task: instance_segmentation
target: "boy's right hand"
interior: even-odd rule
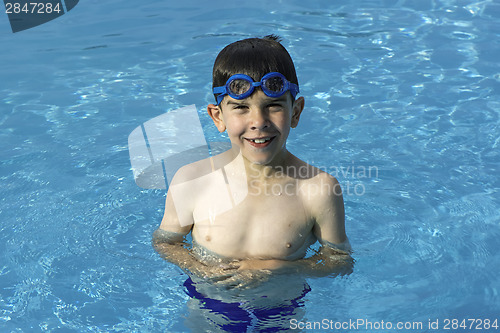
[[[238,269],[239,271],[246,270],[261,270],[274,271],[278,270],[287,266],[287,261],[274,259],[266,260],[252,259],[243,260],[238,262],[239,266]]]

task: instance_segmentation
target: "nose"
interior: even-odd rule
[[[250,119],[250,128],[253,130],[260,130],[265,129],[269,127],[269,119],[266,111],[261,108],[256,108],[251,112]]]

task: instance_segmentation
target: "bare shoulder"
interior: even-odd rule
[[[172,180],[171,185],[175,185],[183,183],[188,183],[193,180],[198,179],[209,174],[222,167],[229,163],[234,158],[232,153],[227,151],[212,157],[207,158],[185,165],[179,168],[175,174]]]
[[[329,247],[338,248],[342,248],[348,241],[345,231],[345,216],[344,205],[341,187],[337,179],[333,176],[319,169],[313,167],[315,171],[312,177],[302,180],[301,193],[304,206],[309,213],[310,217],[314,222],[313,233],[322,245],[328,244]]]
[[[205,216],[209,213],[214,204],[213,198],[219,197],[222,190],[227,191],[222,172],[215,172],[227,165],[227,161],[231,162],[230,158],[224,159],[227,156],[223,153],[212,157],[204,159],[185,165],[178,169],[169,185],[170,185],[167,193],[164,216],[160,228],[165,231],[183,234],[186,234],[192,227],[196,220],[203,220]]]
[[[317,225],[328,226],[330,227],[343,229],[344,221],[344,204],[341,186],[336,178],[328,173],[310,165],[308,167],[311,171],[309,177],[304,177],[301,181],[300,192],[304,206],[307,210],[310,217],[314,220]],[[338,237],[334,237],[336,242]]]
[[[327,203],[336,197],[342,196],[342,193],[340,185],[338,181],[335,177],[324,171],[305,162],[300,161],[298,165],[300,170],[306,170],[299,173],[302,175],[298,178],[301,183],[301,194],[307,199],[316,203]]]
[[[193,223],[193,205],[196,200],[196,196],[198,192],[196,189],[197,185],[194,180],[198,179],[208,172],[207,169],[211,165],[209,159],[206,159],[185,165],[179,168],[173,177],[170,183],[166,198],[165,209],[164,215],[159,229],[169,233],[169,238],[177,240],[179,239],[178,235],[185,235],[191,230]]]
[[[207,168],[210,168],[210,160],[211,159],[207,158],[202,160],[191,163],[183,166],[178,169],[172,179],[171,185],[177,185],[182,183],[186,183],[190,181],[200,177],[209,172],[208,172]]]

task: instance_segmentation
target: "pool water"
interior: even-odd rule
[[[372,323],[336,331],[363,332],[383,331],[380,322],[396,324],[422,323],[413,332],[474,331],[453,324],[452,318],[496,331],[490,324],[500,317],[500,253],[500,98],[500,3],[494,0],[478,1],[451,0],[269,1],[236,2],[191,0],[179,2],[153,0],[146,2],[86,0],[79,3],[71,12],[49,23],[13,35],[5,14],[0,22],[0,136],[0,332],[137,332],[276,331],[283,329],[333,331],[336,325],[319,327],[316,323],[347,323],[360,320]],[[162,217],[165,190],[143,190],[134,183],[126,140],[132,131],[146,121],[171,110],[196,104],[207,141],[222,140],[203,109],[214,100],[210,92],[212,64],[217,53],[230,41],[273,33],[280,34],[295,63],[306,106],[298,128],[292,132],[287,147],[299,157],[336,175],[343,186],[347,220],[346,225],[356,261],[352,275],[327,278],[272,280],[254,289],[224,292],[196,282],[191,283],[179,268],[159,258],[149,242]]]

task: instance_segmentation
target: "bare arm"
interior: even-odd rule
[[[193,257],[183,241],[184,235],[178,233],[166,231],[159,228],[153,233],[152,244],[154,248],[160,255],[164,259],[175,264],[184,270],[188,270],[191,266],[196,265],[197,260]]]
[[[306,259],[302,259],[295,261],[283,263],[283,268],[287,271],[293,271],[313,277],[334,276],[341,275],[341,276],[350,274],[353,270],[354,261],[349,253],[342,251],[323,245],[314,255]]]
[[[346,275],[352,273],[354,261],[349,253],[341,251],[324,246],[322,246],[319,251],[309,258],[291,261],[274,259],[268,260],[245,260],[240,262],[239,270],[265,270],[280,274],[302,274],[311,277],[316,277]]]

